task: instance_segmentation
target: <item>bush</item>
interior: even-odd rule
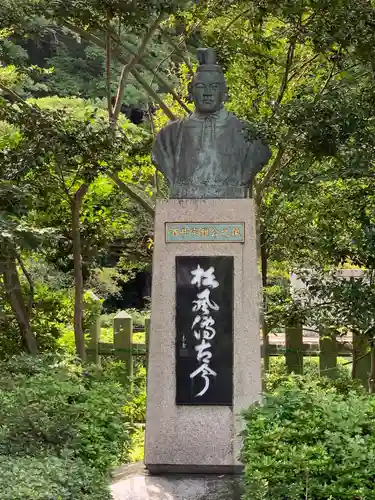
[[[114,380],[113,375],[108,369],[108,373],[95,366],[85,368],[70,359],[49,355],[45,355],[34,358],[24,355],[0,363],[0,492],[6,491],[5,476],[14,489],[12,495],[0,494],[0,498],[43,500],[64,499],[80,500],[106,498],[105,494],[101,497],[99,492],[104,492],[108,480],[106,476],[111,467],[127,460],[130,452],[132,428],[127,417],[127,390]],[[34,475],[29,482],[23,480],[23,466],[30,467]],[[91,490],[87,485],[96,474],[98,479],[92,482],[100,485],[90,497]],[[53,492],[65,484],[57,497]],[[34,480],[36,494],[32,496]]]
[[[146,369],[144,365],[144,357],[139,357],[134,359],[133,376],[128,382],[132,384],[129,388],[127,403],[124,411],[129,421],[136,423],[144,423],[146,414]],[[108,356],[102,358],[101,362],[106,374],[110,376],[112,380],[115,380],[123,384],[125,368],[125,363],[116,359],[115,357],[112,358]]]
[[[146,413],[146,369],[143,365],[143,359],[139,360],[136,360],[134,364],[134,369],[132,397],[130,403],[130,413],[134,422],[141,423],[145,423]]]
[[[306,377],[290,376],[271,394],[266,394],[261,405],[255,405],[245,414],[246,424],[242,454],[242,459],[245,465],[245,500],[334,500],[346,500],[374,499],[375,463],[375,401],[371,396],[357,392],[350,392],[341,395],[336,388],[328,385],[323,387],[320,380],[312,381]]]
[[[6,359],[10,356],[21,353],[23,350],[21,336],[19,332],[19,328],[13,314],[12,314],[8,305],[0,295],[0,359]]]
[[[366,392],[359,380],[353,380],[349,369],[347,365],[347,360],[343,358],[338,358],[336,373],[334,379],[327,376],[320,376],[319,369],[319,357],[304,357],[303,366],[304,377],[297,377],[293,382],[302,384],[308,380],[316,380],[321,388],[334,387],[339,393],[346,394],[352,391],[363,393]],[[283,382],[290,380],[290,375],[287,373],[284,356],[274,356],[270,358],[270,369],[268,373],[264,374],[265,386],[266,392],[272,392]]]
[[[140,327],[145,325],[145,319],[150,316],[150,312],[146,310],[142,311],[133,308],[125,309],[125,310],[132,318],[133,322],[133,326],[138,326]],[[101,323],[102,327],[107,328],[113,328],[113,320],[116,315],[120,310],[115,313],[105,314],[101,315]]]
[[[75,353],[74,331],[73,327],[74,303],[72,289],[61,289],[49,288],[46,284],[35,283],[34,299],[31,317],[31,328],[37,339],[40,353],[60,350],[69,354]],[[20,354],[24,351],[18,326],[9,304],[4,296],[0,296],[0,359],[6,360],[12,356]],[[90,291],[85,291],[84,298],[85,313],[84,318],[84,328],[86,336],[90,332],[90,327],[94,320],[100,313],[103,301],[99,299]]]
[[[39,346],[40,352],[50,351],[54,351],[58,346],[60,338],[70,334],[74,336],[72,322],[74,306],[72,293],[68,290],[57,290],[48,288],[47,286],[36,283],[35,286],[34,303],[31,318],[31,327],[37,339]],[[10,306],[4,296],[0,296],[0,359],[7,359],[24,351],[18,326]]]
[[[43,457],[28,456],[24,457],[10,457],[0,456],[0,499],[5,500],[106,500],[111,499],[108,483],[94,468],[90,468],[81,461],[48,455]]]
[[[40,352],[51,351],[55,351],[57,346],[57,340],[68,331],[73,331],[72,322],[74,307],[73,295],[71,291],[66,289],[58,290],[51,289],[44,285],[36,285],[33,310],[31,318],[31,325],[37,339],[39,346]]]

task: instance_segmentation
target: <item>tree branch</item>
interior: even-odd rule
[[[151,97],[157,96],[158,98],[157,100],[160,106],[166,115],[172,120],[176,120],[176,116],[173,113],[164,102],[164,101],[159,98],[158,95],[147,82],[140,74],[137,70],[133,69],[132,73],[133,75],[136,79],[143,87],[149,95]],[[154,100],[156,100],[155,97]],[[190,114],[190,109],[189,112]]]
[[[57,173],[57,174],[60,178],[62,185],[62,187],[67,197],[68,201],[71,201],[71,198],[69,189],[66,183],[63,171],[60,164],[59,163],[58,158],[56,162],[55,162]]]
[[[80,204],[81,204],[83,198],[84,198],[87,193],[89,188],[88,184],[84,183],[78,188],[74,196],[76,201]]]
[[[5,245],[4,250],[7,252],[5,256],[5,265],[2,269],[3,274],[2,275],[4,288],[14,315],[19,327],[24,345],[31,355],[36,355],[38,352],[38,347],[36,339],[30,327],[30,319],[24,297],[17,267],[17,259],[14,245]]]
[[[219,40],[222,39],[223,36],[234,23],[244,15],[251,11],[252,9],[252,7],[248,8],[245,9],[238,14],[225,26],[223,30],[220,34],[220,36]]]
[[[12,96],[17,102],[21,104],[29,107],[35,109],[33,106],[26,101],[14,91],[11,89],[0,83],[0,89],[7,94]]]
[[[284,141],[284,144],[280,145],[279,149],[273,162],[265,174],[261,182],[259,182],[257,190],[257,199],[259,203],[263,193],[265,189],[268,185],[271,179],[278,169],[280,167],[282,159],[286,150],[287,145],[288,141],[292,135],[292,131],[289,131]]]
[[[135,67],[143,56],[149,43],[162,22],[166,17],[166,13],[161,13],[151,26],[150,28],[143,38],[137,52],[131,59],[123,68],[120,78],[119,85],[118,85],[116,101],[113,114],[113,118],[114,122],[116,122],[120,113],[121,105],[126,83],[130,73]]]
[[[144,200],[142,196],[134,191],[131,187],[126,184],[120,179],[116,173],[112,172],[107,172],[107,174],[116,185],[125,193],[132,199],[141,205],[145,210],[148,214],[154,217],[155,211],[153,207],[145,200]]]
[[[168,117],[172,120],[176,120],[175,116],[165,103],[160,97],[152,88],[140,75],[138,71],[134,67],[131,72],[140,85],[144,88],[149,95],[163,110]],[[73,25],[67,21],[64,20],[64,26],[73,32],[78,34],[90,42],[105,50],[105,42],[99,38],[84,30],[80,28]],[[120,50],[116,49],[112,49],[112,54],[117,60],[123,64],[127,64],[127,60]]]
[[[144,68],[151,73],[156,80],[160,83],[162,87],[167,88],[168,92],[173,98],[189,115],[191,111],[181,98],[177,94],[174,89],[172,89],[166,79],[163,78],[157,71],[157,69],[152,68],[150,64],[148,64],[144,59],[139,62]],[[125,47],[126,49],[130,51],[129,47]],[[134,77],[134,69],[132,72]]]
[[[164,29],[160,28],[161,33],[172,47],[173,47],[175,51],[181,58],[185,63],[191,73],[193,73],[193,68],[190,62],[185,56],[183,52],[180,47],[173,39]]]
[[[306,61],[296,68],[292,75],[288,78],[288,83],[298,75],[298,72],[304,69],[320,55],[321,54],[316,54],[310,58]],[[299,77],[303,76],[304,73],[301,73]]]
[[[316,102],[319,98],[321,96],[322,96],[329,83],[332,78],[334,70],[334,69],[336,66],[336,60],[334,60],[329,74],[323,86],[316,96],[315,97],[314,101]]]
[[[279,92],[279,94],[276,100],[277,104],[280,104],[287,88],[290,69],[293,62],[294,54],[296,43],[296,36],[294,36],[290,42],[289,46],[286,60],[284,73]]]
[[[360,64],[362,63],[356,63],[346,67],[348,68],[341,69],[333,74],[333,76],[335,76],[342,73],[349,71],[349,70],[362,65]],[[363,76],[363,73],[358,76],[361,77],[368,74],[371,72],[365,72],[365,73]]]
[[[154,68],[148,63],[144,57],[139,59],[139,64],[142,65],[144,69],[148,71],[153,75],[154,79],[158,81],[162,87],[167,89],[168,92],[179,105],[190,115],[191,111],[188,107],[169,84],[167,80],[158,73],[158,69],[164,60],[155,68]],[[133,55],[137,55],[136,49],[132,47],[131,43],[118,40],[119,45],[128,52]],[[134,69],[132,73],[134,77]],[[112,35],[115,36],[115,35],[112,31]],[[115,39],[118,39],[117,35]]]
[[[108,113],[110,122],[112,122],[113,116],[112,100],[111,93],[111,51],[112,47],[111,46],[111,36],[109,31],[106,36],[106,81],[107,101]]]

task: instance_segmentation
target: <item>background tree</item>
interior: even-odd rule
[[[273,148],[273,157],[258,179],[254,190],[259,212],[262,273],[263,286],[268,288],[269,260],[287,260],[289,267],[311,265],[316,255],[327,264],[340,263],[352,257],[342,249],[342,234],[353,240],[353,230],[360,222],[343,197],[339,204],[347,209],[335,220],[339,205],[328,207],[327,195],[315,196],[323,185],[325,193],[332,192],[338,187],[337,198],[347,196],[349,190],[359,188],[365,180],[367,186],[372,174],[373,100],[373,32],[374,10],[369,2],[313,2],[308,5],[304,2],[235,2],[224,12],[219,5],[211,11],[202,8],[199,15],[208,18],[202,25],[201,34],[207,45],[214,46],[226,71],[231,97],[229,108],[255,125],[255,133],[266,136]],[[267,323],[263,324],[264,344],[267,345]]]
[[[104,172],[108,165],[124,165],[128,154],[141,143],[142,139],[138,140],[134,138],[131,147],[126,135],[131,131],[123,129],[123,133],[115,134],[104,117],[96,119],[94,109],[85,109],[82,119],[73,118],[65,111],[48,111],[32,106],[15,107],[4,104],[1,118],[18,127],[21,133],[21,138],[15,148],[3,151],[3,159],[14,169],[24,174],[28,172],[29,182],[34,182],[34,188],[40,193],[45,193],[44,202],[48,199],[50,208],[57,195],[59,211],[64,205],[68,208],[72,246],[75,292],[74,328],[77,352],[81,359],[85,359],[85,351],[83,327],[83,297],[84,287],[82,269],[82,250],[80,220],[82,204],[90,186],[101,172]]]

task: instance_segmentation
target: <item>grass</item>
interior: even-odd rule
[[[139,332],[137,332],[133,333],[133,338],[132,336],[133,343],[136,343],[141,344],[145,343],[145,332],[143,331]]]
[[[144,446],[145,430],[144,426],[139,426],[137,430],[134,434],[132,439],[132,443],[130,457],[130,462],[134,462],[143,461],[144,457]]]
[[[101,342],[110,343],[114,342],[113,341],[113,329],[111,328],[101,328],[100,339]],[[143,331],[139,332],[134,332],[133,335],[132,339],[133,343],[140,344],[146,343],[145,342],[145,333],[146,332]]]
[[[103,342],[108,343],[112,343],[113,341],[113,328],[111,327],[103,327],[101,328],[100,337],[100,341]]]

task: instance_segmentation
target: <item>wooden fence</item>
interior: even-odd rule
[[[304,357],[313,356],[319,357],[319,364],[320,374],[330,377],[335,377],[337,373],[337,357],[347,358],[348,364],[351,364],[352,373],[353,377],[361,381],[364,386],[368,388],[368,380],[371,367],[371,356],[369,350],[369,346],[361,336],[338,338],[330,332],[320,331],[319,336],[315,339],[306,339],[303,335],[303,328],[300,324],[299,326],[286,328],[284,334],[270,336],[267,351],[270,356],[280,355],[284,355],[288,372],[303,373],[303,361]]]
[[[266,348],[269,356],[285,356],[286,367],[288,372],[303,373],[303,358],[309,356],[319,356],[319,363],[320,373],[330,377],[336,377],[337,357],[347,358],[352,365],[352,374],[367,387],[371,361],[367,345],[363,343],[362,339],[355,337],[351,339],[335,339],[337,338],[322,331],[317,339],[306,339],[303,335],[303,326],[286,328],[284,333],[270,335],[268,344]],[[114,317],[113,334],[113,343],[100,342],[100,317],[98,317],[92,326],[87,351],[88,362],[100,363],[100,356],[114,356],[125,363],[124,379],[133,375],[133,358],[139,356],[146,356],[147,364],[147,350],[150,327],[150,320],[146,318],[145,327],[133,327],[132,317],[128,313],[121,311]],[[145,331],[145,343],[133,343],[133,332]],[[264,355],[264,346],[261,346],[262,358]]]
[[[146,356],[147,352],[148,339],[150,320],[146,318],[145,327],[133,327],[133,321],[131,316],[124,311],[120,311],[114,318],[113,329],[113,342],[108,343],[100,341],[100,333],[101,329],[100,320],[100,315],[96,320],[91,327],[89,337],[89,342],[86,350],[87,354],[87,361],[99,364],[101,356],[113,356],[124,362],[125,366],[124,376],[125,380],[133,375],[133,358],[136,356]],[[133,334],[137,332],[145,332],[145,343],[133,343]]]

